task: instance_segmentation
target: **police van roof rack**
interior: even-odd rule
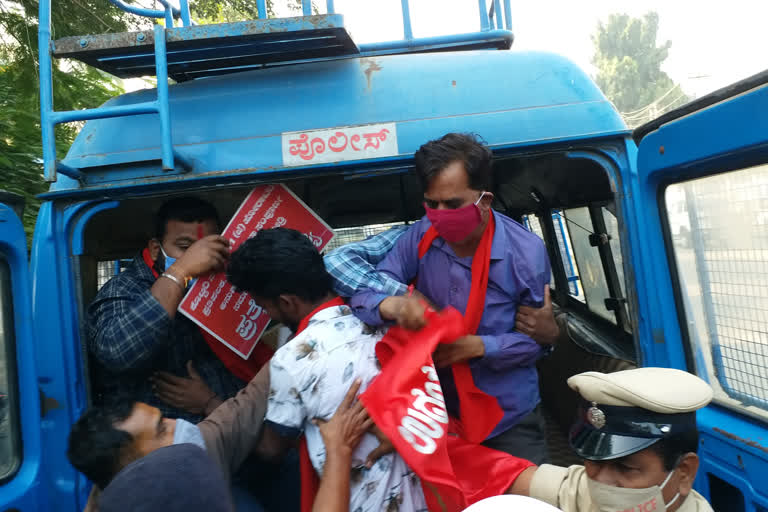
[[[356,45],[343,25],[343,16],[335,13],[334,0],[325,0],[327,14],[312,15],[312,0],[302,0],[303,17],[267,19],[266,0],[257,0],[258,20],[210,25],[197,25],[191,20],[188,0],[179,0],[179,7],[172,6],[168,0],[159,0],[163,10],[145,9],[126,4],[121,0],[108,0],[114,5],[127,12],[140,16],[164,20],[165,26],[156,24],[152,30],[112,34],[77,36],[51,41],[51,0],[39,0],[39,47],[41,122],[43,145],[44,178],[53,183],[58,172],[84,183],[84,172],[56,161],[54,126],[61,123],[146,114],[160,115],[162,169],[169,171],[176,169],[191,170],[192,164],[173,149],[170,124],[168,77],[178,82],[259,68],[264,66],[352,56],[368,56],[407,53],[480,49],[509,49],[512,43],[510,0],[494,0],[478,0],[480,31],[474,33],[422,38],[414,38],[411,24],[409,0],[401,0],[404,40]],[[157,100],[128,105],[110,106],[74,111],[53,111],[51,57],[76,59],[121,78],[157,76]],[[179,18],[182,26],[173,26]]]

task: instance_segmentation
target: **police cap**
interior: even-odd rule
[[[626,456],[644,449],[665,437],[696,429],[695,411],[705,406],[711,401],[713,393],[711,387],[699,377],[683,371],[674,369],[649,367],[611,373],[587,372],[573,376],[568,381],[569,386],[580,394],[582,401],[578,418],[570,432],[569,439],[571,446],[580,457],[590,460],[608,460]]]

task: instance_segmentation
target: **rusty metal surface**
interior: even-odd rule
[[[359,50],[343,26],[343,18],[339,15],[320,15],[308,17],[255,20],[232,23],[171,28],[167,32],[168,74],[178,82],[198,77],[237,71],[270,63],[359,54]],[[121,78],[154,75],[154,38],[152,30],[123,33],[81,36],[64,38],[53,42],[54,56],[61,58],[73,58]]]
[[[745,439],[721,428],[717,427],[713,427],[713,431],[718,433],[731,440],[744,444],[748,446],[759,450],[765,453],[768,453],[768,447],[764,446],[760,444],[756,441],[749,439]]]
[[[167,30],[167,42],[170,48],[171,43],[228,37],[239,37],[263,34],[282,34],[293,32],[343,28],[343,17],[339,15],[320,15],[307,17],[244,21],[240,22],[171,28]],[[143,48],[150,53],[154,43],[152,30],[140,31],[64,37],[53,42],[54,56],[78,58],[78,55],[89,54],[103,50],[111,50],[123,48]]]

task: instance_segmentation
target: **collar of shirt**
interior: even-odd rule
[[[131,264],[132,270],[134,270],[137,276],[140,280],[154,283],[156,279],[153,274],[151,269],[148,267],[143,258],[141,252],[135,256]]]
[[[338,317],[345,316],[352,314],[351,309],[346,305],[341,306],[332,306],[321,310],[315,313],[309,320],[307,327],[309,327],[316,323],[333,319]]]

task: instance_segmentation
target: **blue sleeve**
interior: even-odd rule
[[[492,369],[501,370],[511,367],[529,366],[534,364],[545,354],[549,351],[549,347],[541,346],[529,336],[516,332],[493,335],[481,335],[485,349],[483,364]],[[518,304],[536,307],[542,307],[544,300],[544,286],[549,283],[551,277],[550,264],[546,249],[541,241],[537,238],[531,251],[532,257],[526,262],[527,268],[519,270],[523,280],[518,299]]]
[[[417,276],[419,263],[418,252],[418,246],[423,234],[423,227],[420,221],[411,226],[397,241],[392,249],[376,267],[378,273],[400,283],[409,283]],[[349,303],[356,316],[368,324],[376,326],[384,324],[379,312],[379,305],[386,298],[396,294],[386,293],[373,289],[365,289],[354,294]]]
[[[482,359],[484,365],[492,369],[500,371],[513,367],[524,367],[533,365],[548,351],[549,347],[544,347],[528,336],[517,332],[496,335],[481,335],[485,350],[485,354]]]
[[[399,226],[370,237],[363,241],[347,244],[332,251],[324,258],[326,268],[333,279],[334,291],[344,297],[352,297],[356,292],[366,289],[377,291],[388,296],[405,294],[408,286],[385,274],[378,272],[376,267],[386,256],[395,245],[396,241],[407,231],[407,226]]]

